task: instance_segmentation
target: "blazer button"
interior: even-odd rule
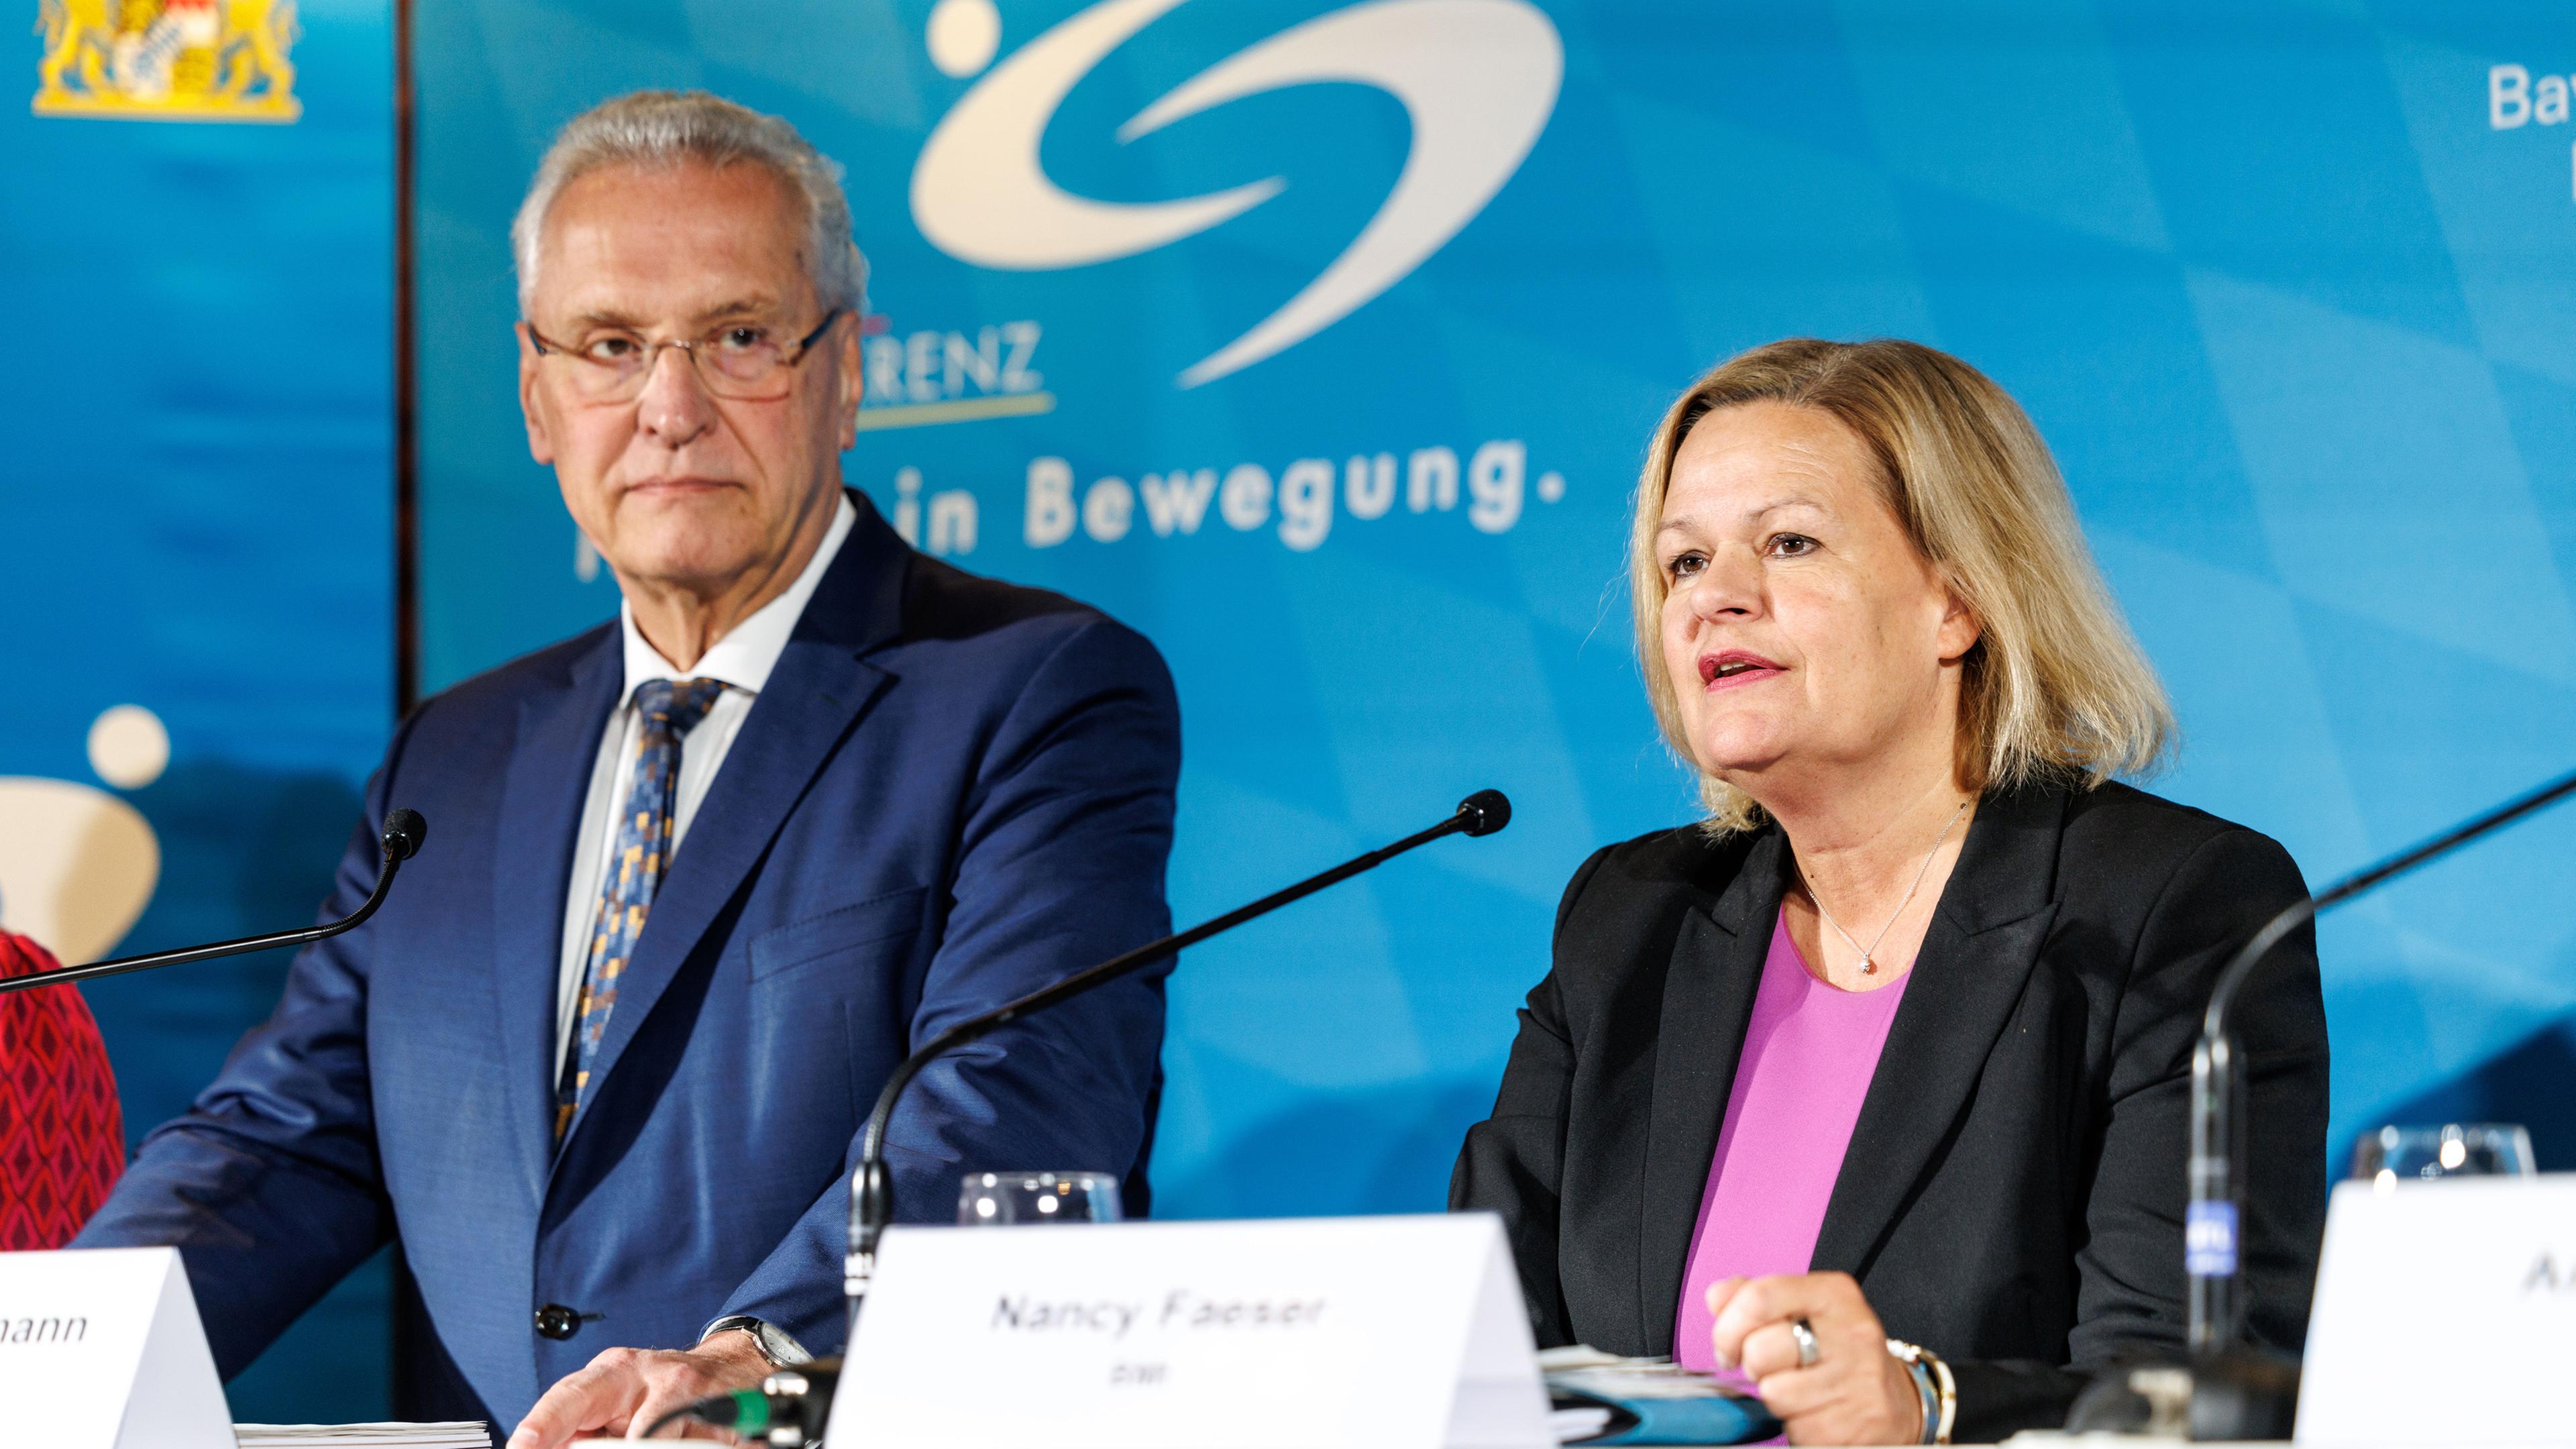
[[[573,1310],[560,1304],[549,1303],[536,1310],[534,1317],[535,1330],[540,1336],[557,1341],[568,1340],[578,1332],[582,1317]]]

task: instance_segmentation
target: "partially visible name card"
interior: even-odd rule
[[[2365,1182],[2339,1185],[2332,1200],[2307,1342],[2295,1435],[2302,1444],[2342,1446],[2455,1445],[2564,1442],[2572,1436],[2565,1384],[2576,1357],[2576,1174],[2535,1178],[2455,1178],[2377,1188]]]
[[[1554,1449],[1524,1304],[1499,1222],[1487,1214],[1239,1222],[1178,1222],[991,1229],[905,1228],[890,1230],[834,1404],[827,1444],[965,1449],[1176,1449]]]
[[[0,1401],[10,1404],[10,1422],[41,1435],[47,1449],[235,1449],[229,1414],[179,1255],[174,1249],[162,1248],[0,1253]]]

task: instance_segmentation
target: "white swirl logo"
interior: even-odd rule
[[[1373,0],[1309,20],[1229,57],[1158,99],[1118,128],[1121,143],[1242,97],[1313,82],[1359,83],[1381,88],[1403,103],[1413,128],[1410,151],[1392,190],[1370,221],[1324,271],[1270,316],[1178,376],[1185,389],[1226,376],[1322,331],[1408,275],[1475,217],[1518,169],[1552,113],[1562,74],[1562,45],[1550,20],[1526,0]],[[1044,173],[1040,141],[1065,96],[1113,50],[1183,0],[1102,0],[1035,38],[983,78],[944,117],[919,155],[911,185],[911,209],[920,232],[943,252],[970,264],[1009,271],[1071,268],[1142,253],[1208,230],[1269,200],[1288,184],[1279,176],[1196,197],[1144,204],[1106,203],[1064,191]],[[944,0],[933,18],[934,57],[985,57],[996,33],[989,0]]]

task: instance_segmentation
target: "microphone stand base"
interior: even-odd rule
[[[2103,1371],[2071,1407],[2066,1426],[2068,1434],[2107,1433],[2210,1442],[2245,1441],[2286,1441],[2292,1438],[2300,1380],[2298,1359],[2252,1345],[2237,1345],[2187,1361],[2141,1362]]]

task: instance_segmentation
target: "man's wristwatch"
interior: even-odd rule
[[[813,1355],[782,1329],[752,1315],[732,1315],[712,1321],[701,1334],[701,1342],[721,1332],[740,1329],[750,1335],[757,1350],[772,1368],[787,1368],[811,1362]]]

